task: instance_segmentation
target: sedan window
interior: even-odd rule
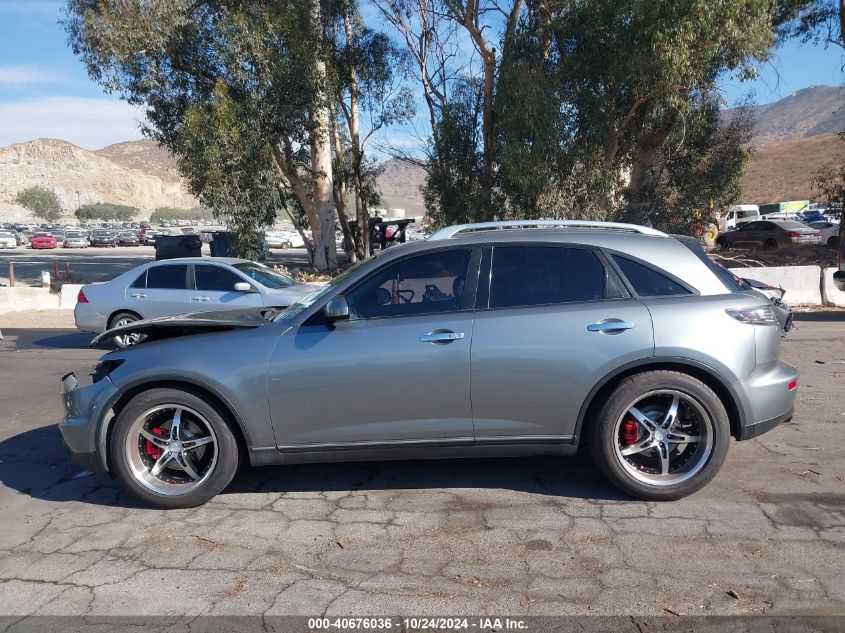
[[[296,283],[294,280],[264,265],[253,262],[242,262],[232,265],[236,269],[267,288],[278,289],[288,287]]]
[[[461,304],[471,252],[468,248],[435,252],[407,258],[388,264],[374,273],[359,286],[346,295],[352,318],[377,318],[450,312],[458,310]]]
[[[234,285],[237,283],[246,283],[243,279],[234,273],[220,266],[202,265],[194,266],[195,284],[197,290],[223,292],[227,292],[234,291]]]
[[[186,290],[187,265],[164,265],[152,267],[148,270],[147,277],[147,288],[152,289],[171,289]]]

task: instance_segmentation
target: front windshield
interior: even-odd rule
[[[361,260],[353,265],[342,273],[335,277],[323,286],[306,295],[291,305],[285,310],[277,316],[274,320],[280,320],[292,318],[311,306],[320,299],[334,290],[337,286],[341,284],[364,264],[367,260]]]
[[[236,269],[245,274],[255,281],[268,288],[273,289],[278,289],[288,287],[296,283],[294,280],[264,265],[253,262],[241,262],[233,265]]]

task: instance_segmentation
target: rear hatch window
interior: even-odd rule
[[[715,262],[707,256],[699,240],[693,237],[680,235],[673,235],[673,237],[682,243],[700,259],[714,274],[725,286],[729,290],[733,292],[739,292],[750,289],[749,285],[722,265]]]

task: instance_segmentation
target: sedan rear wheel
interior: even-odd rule
[[[614,485],[635,497],[650,500],[672,500],[686,496],[706,485],[719,470],[726,456],[730,429],[728,418],[723,403],[709,387],[698,379],[684,373],[663,370],[644,372],[624,379],[605,402],[593,424],[590,445],[596,463]]]
[[[223,490],[235,474],[238,462],[237,444],[231,430],[220,411],[195,393],[173,389],[153,389],[134,398],[120,414],[110,439],[110,461],[118,477],[130,492],[147,503],[164,508],[191,507],[202,504]]]
[[[113,337],[113,339],[116,345],[121,348],[129,347],[143,341],[144,335],[137,333],[130,332]],[[125,326],[140,320],[138,316],[131,313],[119,313],[110,320],[109,329],[112,329]]]

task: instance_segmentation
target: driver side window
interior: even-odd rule
[[[459,309],[464,290],[471,252],[468,248],[434,252],[408,258],[389,264],[375,272],[360,285],[345,295],[352,319],[364,319],[452,312]]]

